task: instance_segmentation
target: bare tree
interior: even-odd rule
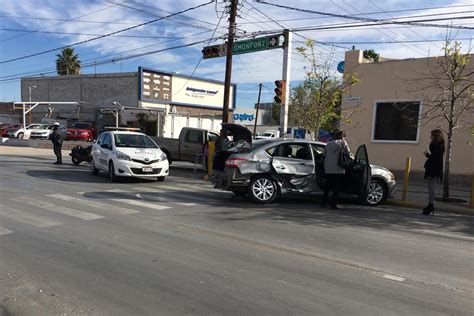
[[[454,40],[448,33],[443,48],[443,56],[427,59],[426,73],[420,78],[415,78],[417,89],[422,89],[431,93],[424,101],[425,112],[420,116],[420,125],[435,125],[446,133],[447,137],[446,148],[446,156],[444,166],[443,191],[443,200],[449,200],[449,182],[453,143],[453,135],[457,129],[473,130],[472,122],[463,122],[463,116],[469,112],[474,112],[474,67],[470,60],[470,48],[466,53],[462,53],[462,47],[461,42]],[[436,92],[431,95],[432,91]]]
[[[314,40],[307,40],[304,47],[298,47],[297,50],[307,63],[305,69],[305,80],[291,91],[290,104],[290,121],[308,130],[311,134],[316,133],[318,138],[320,128],[334,129],[339,124],[341,117],[341,99],[344,88],[354,84],[358,81],[353,77],[341,79],[332,75],[331,69],[334,59],[334,51],[325,57],[316,55]]]

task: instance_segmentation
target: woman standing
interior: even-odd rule
[[[345,134],[341,131],[336,131],[334,135],[333,139],[328,142],[324,150],[324,166],[326,182],[323,198],[321,202],[321,207],[325,207],[329,192],[332,191],[332,197],[330,203],[330,209],[338,209],[336,203],[345,173],[345,168],[341,166],[340,160],[341,152],[342,150],[348,155],[350,155],[350,150],[344,138]]]
[[[422,214],[427,215],[434,214],[434,202],[436,191],[436,183],[441,181],[443,176],[443,158],[445,150],[445,142],[442,131],[438,129],[431,131],[431,141],[428,150],[423,153],[427,159],[424,165],[425,171],[424,179],[426,179],[427,183],[429,198],[429,202],[428,206],[424,208]]]

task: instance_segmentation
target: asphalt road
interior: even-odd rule
[[[0,156],[0,305],[11,315],[178,315],[188,314],[273,315],[282,314],[435,315],[439,314],[468,315],[474,312],[474,217],[443,213],[428,217],[414,211],[384,207],[368,208],[347,202],[337,212],[319,208],[318,202],[307,199],[286,199],[272,205],[259,206],[225,192],[216,191],[188,169],[174,168],[164,183],[134,179],[112,184],[104,175],[92,176],[86,166],[53,166],[48,157],[28,157],[10,154]]]

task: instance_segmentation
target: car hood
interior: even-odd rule
[[[123,147],[119,147],[115,149],[117,150],[115,151],[120,152],[129,156],[133,159],[142,159],[149,158],[150,160],[154,160],[160,158],[162,151],[158,148],[139,148]]]
[[[241,125],[230,123],[223,123],[222,125],[222,129],[227,132],[231,133],[233,137],[233,142],[238,142],[239,140],[243,140],[249,144],[253,143],[252,142],[252,135],[250,131],[245,127]]]

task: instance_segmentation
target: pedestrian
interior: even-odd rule
[[[437,129],[431,131],[431,141],[427,150],[423,153],[427,159],[424,165],[425,171],[424,177],[427,181],[428,193],[428,206],[424,208],[422,214],[429,215],[435,211],[434,207],[434,203],[436,191],[436,186],[437,182],[441,182],[443,175],[443,158],[445,150],[445,142],[442,130]]]
[[[221,128],[219,136],[216,141],[215,148],[215,152],[226,151],[228,143],[229,143],[227,132]]]
[[[332,196],[330,202],[330,209],[338,209],[337,205],[336,205],[339,193],[341,188],[345,173],[345,168],[341,162],[341,155],[343,154],[350,158],[350,150],[348,145],[344,138],[345,136],[344,132],[340,131],[335,131],[332,139],[326,144],[324,151],[324,167],[326,182],[323,198],[321,202],[321,207],[325,207],[329,196],[330,191],[332,191]]]
[[[60,124],[56,121],[53,125],[52,132],[49,137],[53,145],[53,150],[57,160],[54,164],[62,164],[62,148],[63,138],[59,130]]]

